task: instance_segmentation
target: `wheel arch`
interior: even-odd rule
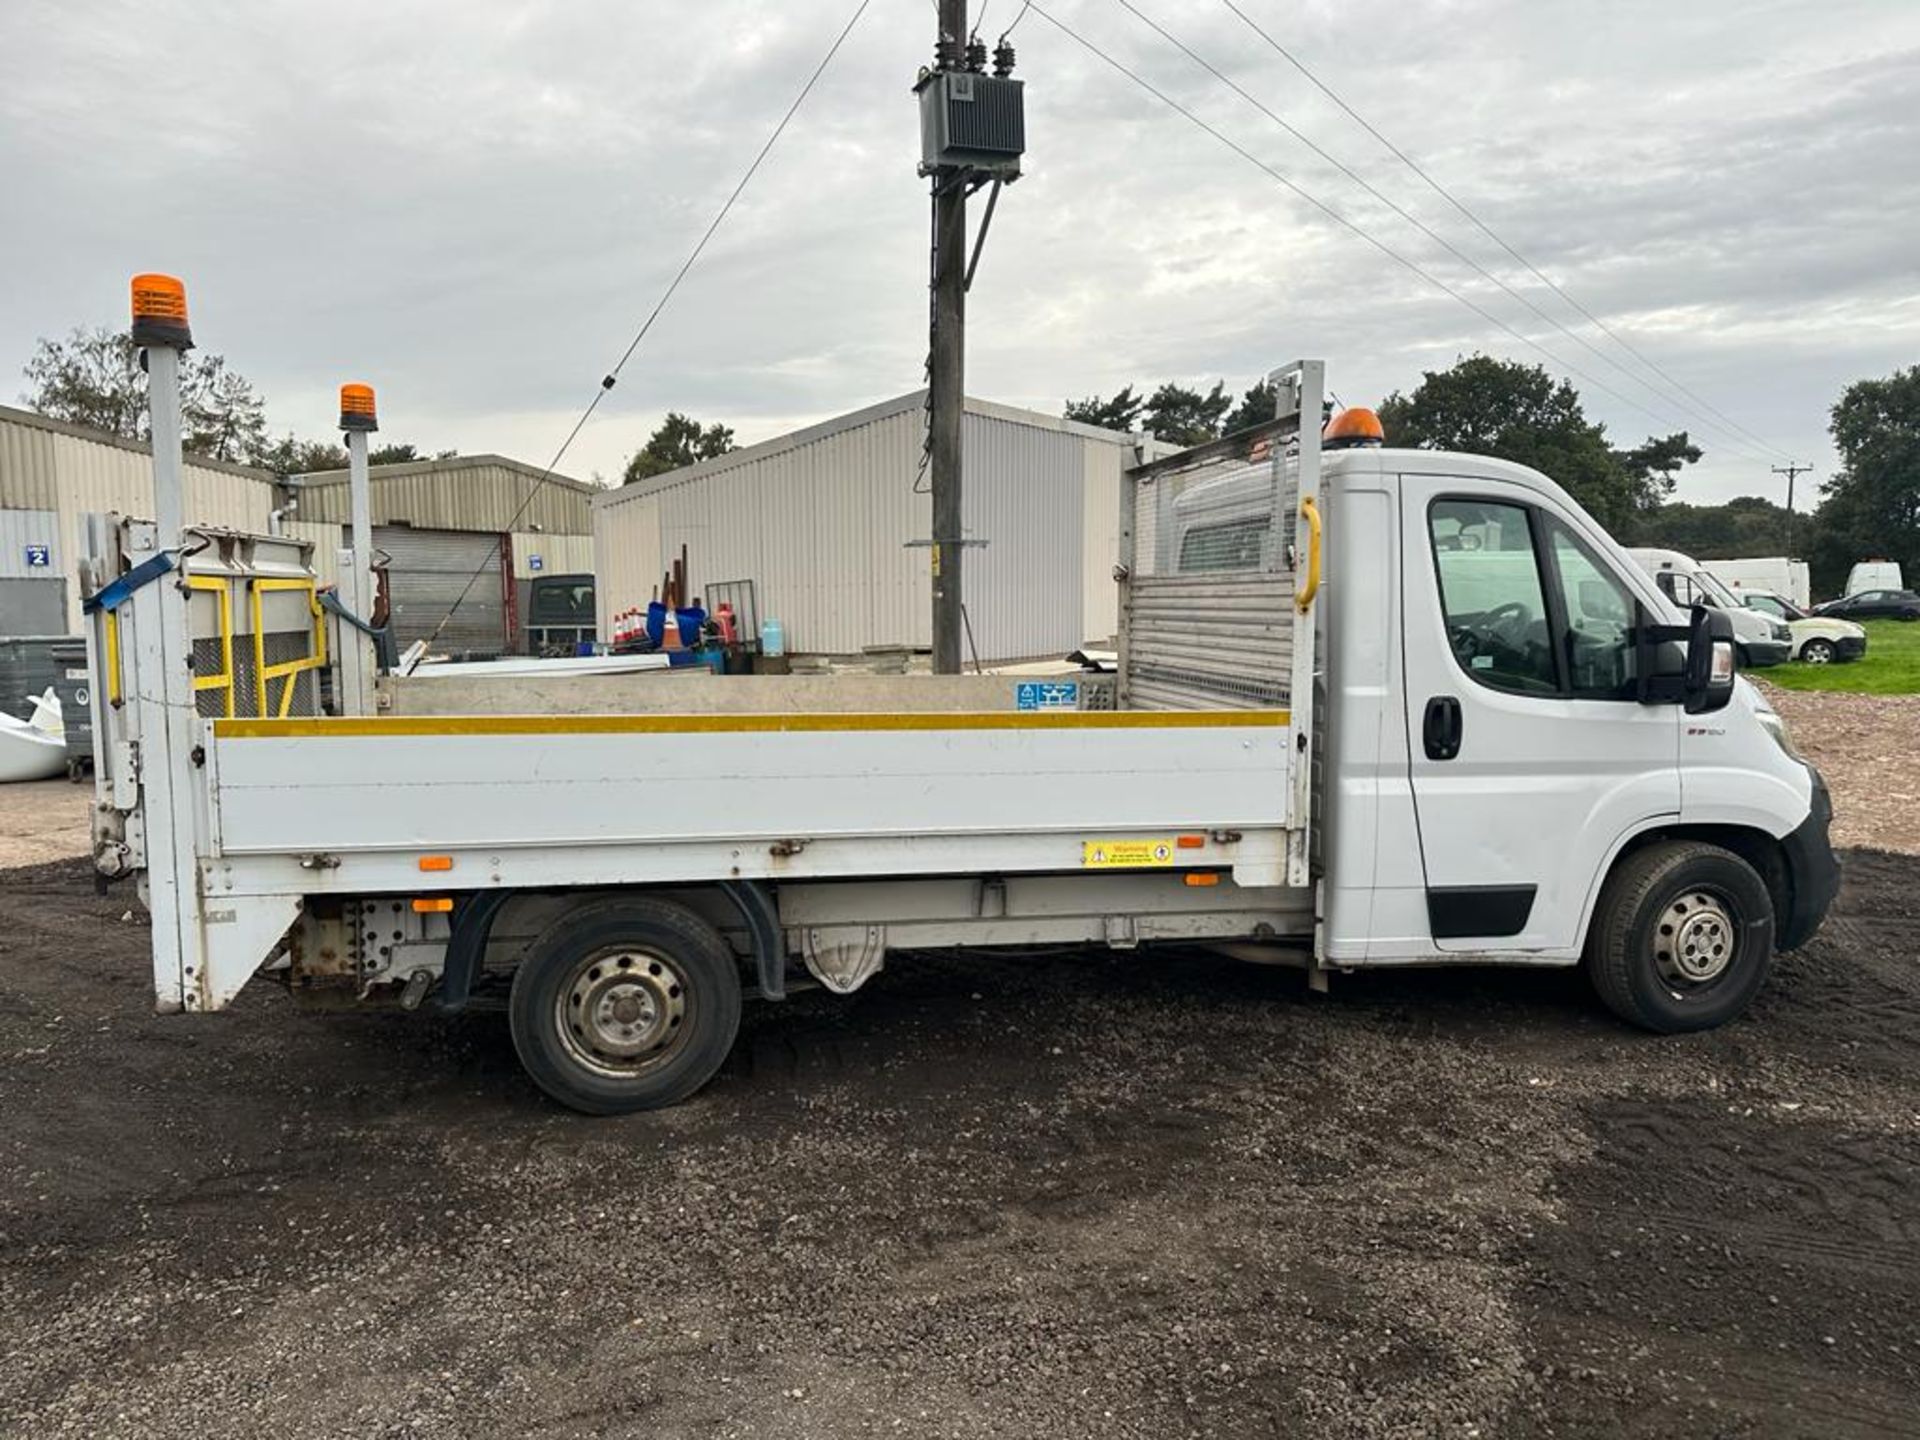
[[[451,933],[443,965],[438,1007],[451,1013],[465,1009],[479,974],[490,965],[510,969],[540,930],[576,903],[629,895],[677,901],[697,910],[732,941],[731,930],[743,934],[745,958],[752,961],[758,988],[764,999],[785,999],[786,946],[773,893],[762,881],[729,880],[703,884],[586,886],[557,889],[508,889],[473,892],[461,901],[451,917]]]
[[[1588,896],[1580,928],[1580,944],[1584,948],[1597,913],[1599,898],[1607,883],[1627,858],[1650,845],[1669,840],[1708,843],[1731,852],[1748,863],[1760,877],[1767,890],[1774,913],[1776,933],[1783,931],[1794,908],[1793,874],[1781,839],[1755,827],[1723,823],[1669,823],[1652,825],[1629,835],[1617,846],[1594,881]]]

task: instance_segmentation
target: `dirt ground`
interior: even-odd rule
[[[1764,693],[1790,727],[1797,748],[1822,771],[1835,795],[1835,844],[1868,846],[1920,855],[1920,695],[1882,695],[1792,691],[1762,682]]]
[[[89,852],[89,810],[95,796],[91,782],[78,784],[62,779],[0,785],[0,871],[33,865]]]
[[[1752,1016],[1718,1034],[1661,1040],[1621,1028],[1567,974],[1443,973],[1337,979],[1331,997],[1308,997],[1297,974],[1190,956],[902,962],[848,1001],[818,993],[750,1009],[739,1046],[718,1082],[686,1105],[657,1115],[589,1122],[545,1103],[519,1073],[502,1019],[305,1014],[264,984],[223,1016],[151,1016],[145,930],[123,890],[96,898],[84,859],[0,874],[0,1434],[25,1437],[1034,1436],[1888,1436],[1920,1431],[1920,860],[1854,851],[1839,909],[1815,943],[1782,961]]]
[[[262,983],[222,1016],[151,1016],[145,916],[124,888],[96,897],[85,854],[88,786],[0,786],[0,1435],[27,1437],[668,1437],[755,1436],[1874,1437],[1920,1434],[1920,845],[1913,716],[1870,697],[1775,694],[1801,746],[1829,774],[1842,837],[1915,853],[1848,852],[1842,900],[1816,941],[1781,961],[1752,1014],[1717,1034],[1660,1040],[1615,1024],[1571,974],[1461,973],[1336,977],[1331,996],[1308,996],[1298,975],[1194,955],[899,961],[858,995],[751,1004],[734,1057],[707,1092],[664,1114],[588,1122],[546,1103],[519,1073],[502,1016],[313,1015]]]

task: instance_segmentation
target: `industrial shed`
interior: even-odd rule
[[[646,604],[673,557],[687,546],[694,594],[720,581],[753,581],[760,618],[781,620],[790,651],[850,655],[871,647],[930,645],[930,500],[921,468],[925,391],[917,391],[724,456],[599,494],[591,503],[601,634],[615,612]],[[1116,633],[1114,562],[1121,473],[1134,459],[1139,437],[971,398],[964,419],[963,523],[969,540],[963,583],[973,643],[984,662],[1055,655]]]
[[[80,596],[77,548],[81,515],[95,511],[147,516],[153,513],[150,448],[99,430],[67,424],[29,411],[0,406],[0,635],[79,634]],[[188,522],[265,533],[277,499],[272,476],[264,471],[190,457],[185,467],[186,515]]]
[[[593,564],[589,502],[599,488],[492,453],[371,467],[370,484],[374,545],[388,556],[391,623],[400,647],[433,636],[436,650],[494,654],[511,649],[526,612],[528,590],[534,575],[591,572]],[[337,547],[349,518],[348,474],[343,470],[290,477],[294,506],[288,531]]]

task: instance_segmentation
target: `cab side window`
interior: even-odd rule
[[[1618,579],[1589,552],[1582,542],[1556,520],[1549,520],[1550,547],[1564,619],[1561,638],[1570,694],[1577,698],[1636,699],[1635,650],[1632,634],[1634,611],[1632,597]]]
[[[1791,618],[1782,603],[1770,595],[1759,594],[1745,596],[1745,603],[1751,608],[1777,619],[1784,620]]]
[[[1533,516],[1526,507],[1495,501],[1443,499],[1435,501],[1429,510],[1429,528],[1449,643],[1459,664],[1474,680],[1491,688],[1526,694],[1554,695],[1560,687],[1548,605],[1532,530]]]

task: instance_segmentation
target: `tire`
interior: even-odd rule
[[[512,1040],[526,1072],[547,1095],[571,1108],[594,1116],[664,1107],[689,1097],[714,1076],[733,1045],[740,1021],[743,988],[733,952],[712,925],[683,905],[639,896],[592,901],[571,912],[535,939],[514,977],[509,1005]]]
[[[1775,921],[1771,896],[1757,872],[1740,857],[1712,844],[1663,840],[1636,851],[1619,861],[1603,887],[1586,946],[1585,967],[1598,996],[1621,1020],[1663,1034],[1710,1029],[1740,1015],[1760,989],[1771,966]]]
[[[1830,641],[1820,638],[1812,638],[1807,641],[1802,648],[1799,658],[1804,663],[1815,665],[1824,665],[1832,663],[1836,656],[1836,648]]]

